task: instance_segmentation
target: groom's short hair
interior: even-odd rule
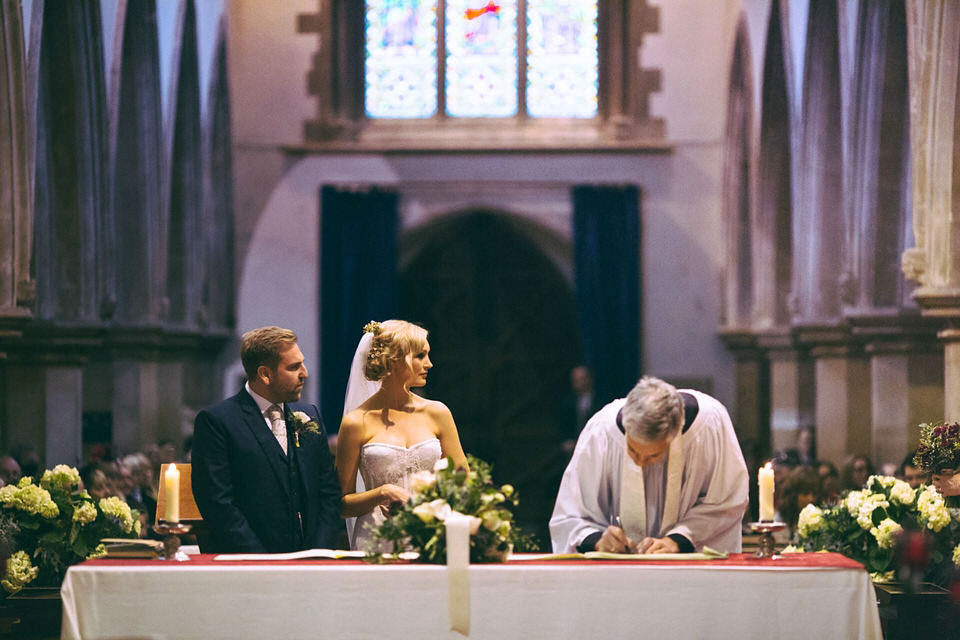
[[[297,335],[291,330],[275,326],[267,326],[251,330],[242,335],[241,354],[241,362],[248,379],[255,379],[259,366],[266,366],[272,369],[277,367],[280,361],[282,352],[298,341]]]
[[[644,376],[628,394],[620,415],[625,434],[634,440],[645,443],[659,442],[672,435],[676,435],[684,421],[684,402],[676,388],[672,385],[656,377]]]

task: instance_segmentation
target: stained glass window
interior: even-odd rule
[[[538,2],[531,0],[527,4],[527,111],[531,117],[593,117],[597,111],[598,66],[597,61],[597,3],[574,0],[558,0],[550,2]]]
[[[379,0],[366,3],[365,105],[368,116],[376,118],[422,118],[434,115],[437,109],[437,0]]]
[[[590,118],[597,114],[598,71],[597,0],[432,0],[371,0],[366,3],[365,111],[370,118],[489,117],[503,118],[512,116]]]

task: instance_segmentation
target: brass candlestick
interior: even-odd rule
[[[191,525],[175,522],[168,522],[160,521],[153,526],[153,530],[159,534],[164,536],[163,543],[164,552],[162,559],[182,562],[190,560],[189,556],[180,548],[181,544],[179,536],[188,532],[191,530]]]
[[[754,558],[773,558],[777,557],[773,533],[784,529],[787,525],[783,522],[765,521],[760,522],[754,522],[749,524],[751,531],[761,534],[759,541],[759,548],[753,555]]]

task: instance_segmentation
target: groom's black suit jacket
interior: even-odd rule
[[[286,552],[312,548],[335,548],[343,523],[340,515],[341,491],[317,406],[305,403],[287,403],[285,407],[288,429],[288,456],[284,454],[253,398],[244,389],[238,394],[202,411],[196,416],[192,456],[192,489],[206,528],[206,540],[201,539],[204,553],[239,553]],[[305,411],[320,427],[320,434],[301,429],[297,448],[290,417],[293,411]]]

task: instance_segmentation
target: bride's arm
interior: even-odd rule
[[[358,493],[356,491],[356,480],[361,448],[363,441],[362,425],[351,418],[353,414],[348,414],[342,421],[339,432],[337,454],[335,462],[343,496],[341,511],[342,517],[354,517],[368,513],[378,506],[388,506],[395,502],[405,502],[409,497],[409,493],[402,488],[391,484],[387,484]]]
[[[452,415],[448,408],[442,402],[435,402],[430,411],[437,426],[437,436],[440,441],[443,455],[452,459],[455,467],[469,470],[467,462]]]

